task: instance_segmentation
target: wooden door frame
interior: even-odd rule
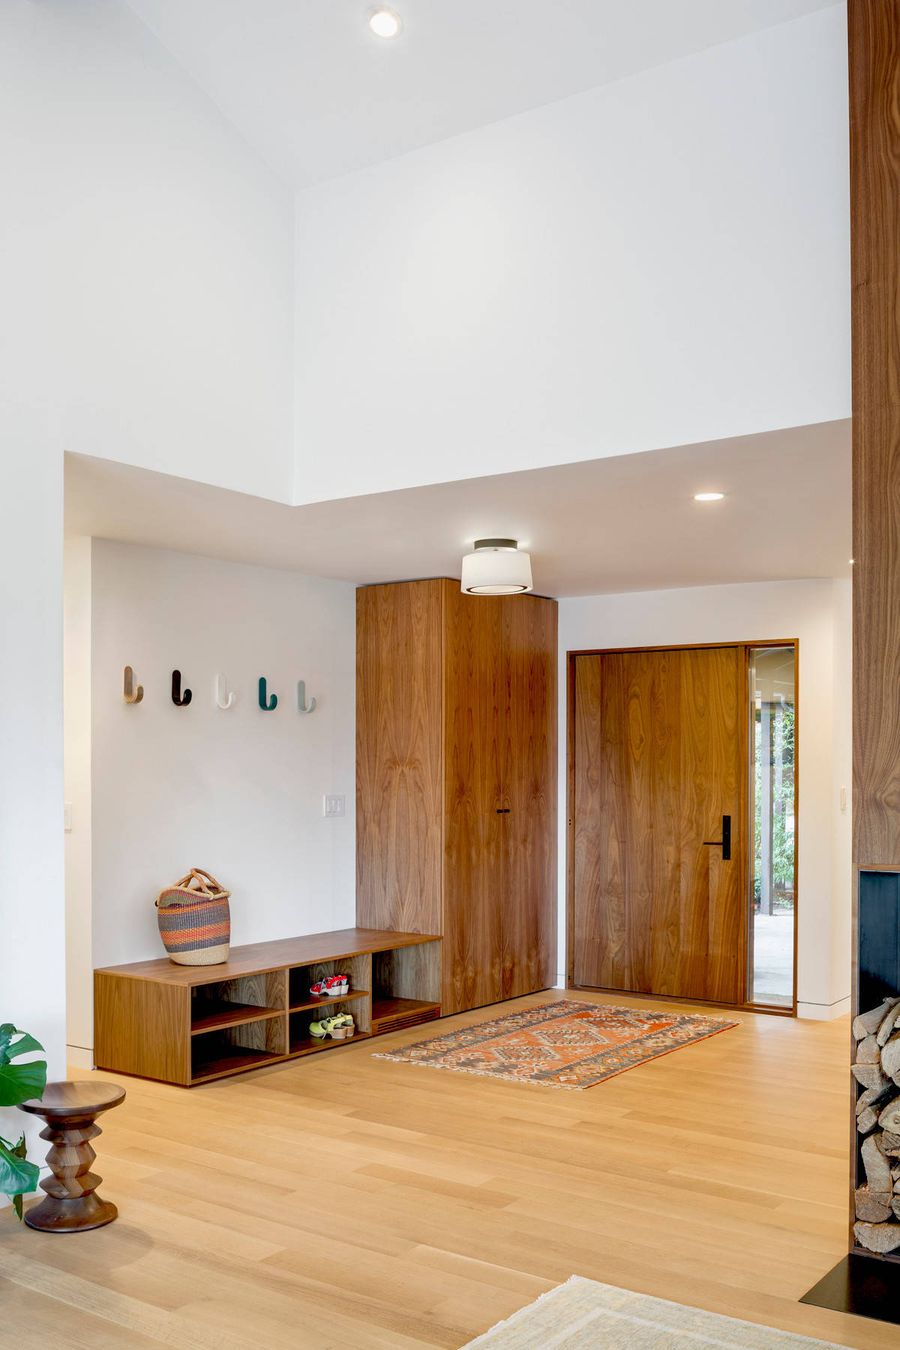
[[[762,647],[793,647],[795,684],[794,751],[794,912],[793,938],[793,996],[790,1008],[746,1001],[749,953],[749,932],[752,910],[749,904],[749,852],[746,829],[742,830],[741,851],[745,920],[742,926],[742,959],[745,999],[740,1003],[711,1005],[783,1016],[797,1017],[797,993],[799,912],[799,890],[798,886],[800,841],[799,820],[800,758],[800,641],[795,637],[787,638],[679,644],[656,644],[567,650],[566,655],[566,989],[594,989],[598,986],[577,985],[574,978],[575,961],[575,662],[578,657],[611,655],[642,652],[691,651],[738,647],[743,650],[742,681],[744,711],[748,704],[749,650]],[[742,766],[741,804],[745,825],[749,820],[749,770],[750,734],[747,720],[741,750]],[[626,997],[653,997],[681,1003],[690,1002],[708,1005],[708,1001],[669,995],[643,995],[600,989]]]

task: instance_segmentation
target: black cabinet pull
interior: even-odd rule
[[[509,808],[497,808],[496,813],[499,814],[509,814],[511,809]]]
[[[732,831],[732,824],[730,815],[722,815],[722,838],[718,841],[703,841],[703,846],[717,846],[722,848],[722,855],[723,861],[731,861]]]

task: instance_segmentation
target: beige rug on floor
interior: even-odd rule
[[[483,1347],[487,1350],[841,1350],[837,1345],[661,1300],[572,1275],[568,1282],[555,1288],[471,1342],[463,1350]]]

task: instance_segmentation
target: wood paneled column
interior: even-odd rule
[[[853,445],[853,613],[854,859],[856,867],[900,866],[900,0],[849,0]]]

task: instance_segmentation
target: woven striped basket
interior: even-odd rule
[[[228,959],[230,944],[230,926],[229,893],[210,874],[195,868],[174,885],[161,891],[156,901],[159,931],[168,956],[174,963],[188,965],[210,965],[223,963]]]

